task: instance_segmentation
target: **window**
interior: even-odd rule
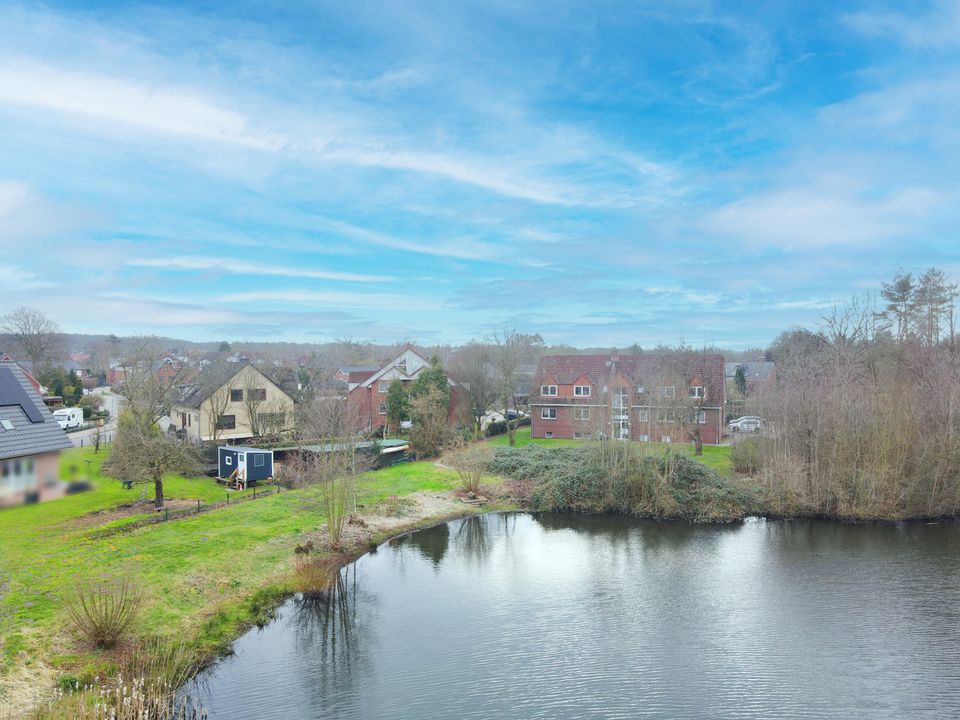
[[[574,439],[582,439],[583,436],[581,432],[577,431],[576,430],[573,434]]]
[[[673,441],[672,440],[671,436],[667,435],[662,435],[661,438],[661,442],[666,443],[670,443]]]
[[[613,388],[612,404],[612,408],[624,411],[629,408],[629,396],[628,389],[624,387]]]
[[[554,438],[553,437],[553,433],[551,432],[546,432],[545,434],[545,438],[550,439]]]
[[[557,408],[541,408],[541,418],[545,420],[557,420]]]
[[[675,409],[659,409],[657,417],[658,422],[675,422]]]
[[[387,406],[385,402],[381,402],[379,405],[379,410],[378,410],[380,415],[386,415],[387,411]]]
[[[695,386],[690,386],[690,398],[704,398],[704,387],[699,385]]]
[[[381,381],[378,384],[378,393],[384,394],[388,392],[389,382]]]
[[[574,385],[574,396],[589,397],[591,394],[591,387],[588,385]]]
[[[228,455],[224,457],[224,464],[228,466],[232,466],[233,462],[233,457]]]
[[[638,412],[638,422],[649,422],[649,410],[645,409],[640,409]]]
[[[706,412],[702,410],[696,413],[696,420],[698,424],[706,424],[707,420],[706,419]]]
[[[648,442],[649,440],[649,435],[647,434],[642,434],[638,436],[638,440],[644,442]]]
[[[590,418],[590,408],[581,408],[577,407],[579,408],[574,408],[574,419],[582,421],[589,420]]]
[[[254,467],[265,467],[265,455],[261,454],[254,455]]]
[[[235,415],[223,415],[218,418],[216,425],[217,429],[235,429],[236,425],[236,419]]]
[[[6,430],[13,430],[14,427],[11,421],[7,419],[2,419],[4,420],[0,420],[0,425]]]
[[[641,384],[637,386],[636,391],[637,395],[641,395],[645,394],[645,386]]]
[[[243,402],[243,389],[230,389],[230,402]]]
[[[676,393],[675,386],[664,386],[662,389],[662,393],[664,398],[674,398]]]
[[[541,396],[557,396],[557,385],[541,385]]]
[[[257,401],[261,401],[261,402],[266,400],[266,389],[260,388],[255,389],[247,389],[248,400],[256,402]]]

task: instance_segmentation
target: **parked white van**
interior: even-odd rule
[[[62,429],[75,428],[81,428],[83,421],[83,410],[80,408],[63,408],[53,411],[54,418]]]

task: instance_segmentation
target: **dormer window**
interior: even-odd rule
[[[557,396],[557,385],[541,385],[541,390],[540,392],[541,396]]]
[[[589,397],[591,394],[591,387],[588,385],[574,385],[574,395],[578,397]]]
[[[700,385],[695,385],[690,387],[690,397],[692,398],[701,399],[705,397],[705,392],[704,386]]]
[[[662,393],[664,398],[671,399],[675,397],[676,391],[675,386],[664,386],[662,389]]]

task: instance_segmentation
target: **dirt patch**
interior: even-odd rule
[[[70,523],[73,528],[85,528],[98,527],[114,521],[124,519],[132,516],[153,514],[154,510],[154,500],[145,498],[137,501],[105,510],[93,512],[77,518]],[[172,511],[198,507],[196,500],[169,499],[165,501],[165,509]]]

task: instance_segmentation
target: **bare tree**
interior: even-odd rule
[[[543,339],[538,335],[529,335],[520,333],[513,329],[504,328],[491,334],[490,339],[493,351],[492,360],[498,376],[499,394],[504,406],[504,415],[507,420],[508,439],[511,446],[515,445],[516,421],[509,418],[511,405],[515,406],[515,394],[519,379],[519,370],[524,363],[529,361],[543,347]]]
[[[162,433],[157,427],[141,428],[129,416],[121,418],[112,448],[105,470],[113,476],[138,483],[153,483],[155,491],[154,503],[158,511],[164,506],[163,478],[165,474],[195,470],[199,462],[191,447],[172,436]]]
[[[482,419],[497,399],[500,392],[492,363],[492,352],[490,347],[477,341],[473,341],[460,349],[454,359],[452,369],[461,385],[465,388],[475,437],[480,438]]]
[[[59,329],[57,325],[39,310],[27,307],[20,307],[3,317],[0,323],[0,328],[14,337],[18,344],[33,364],[34,371],[38,371],[49,359],[59,342]]]

